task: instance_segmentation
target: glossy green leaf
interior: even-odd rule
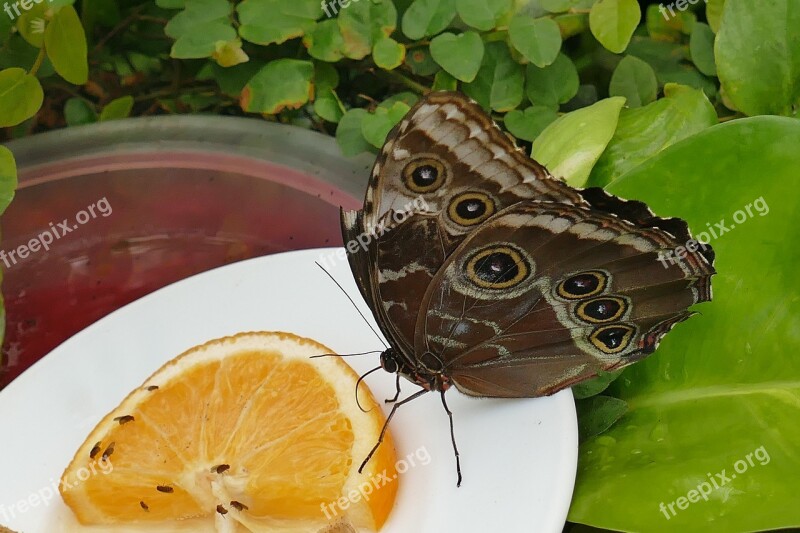
[[[456,13],[456,0],[414,0],[410,7],[405,12],[402,19],[402,31],[409,39],[422,39],[423,37],[436,35],[446,29],[455,17]]]
[[[430,50],[434,60],[447,72],[457,79],[466,82],[470,82],[474,80],[480,68],[484,53],[484,44],[478,33],[468,31],[459,35],[455,35],[451,33],[444,33],[431,40]]]
[[[102,110],[100,114],[100,121],[105,121],[126,118],[129,116],[134,104],[134,100],[132,96],[123,96],[109,102]]]
[[[511,56],[507,46],[501,42],[493,42],[485,44],[485,51],[482,64],[474,81],[463,85],[462,91],[475,100],[485,109],[490,109],[500,112],[505,112],[515,108],[521,103],[524,96],[524,67],[516,62]]]
[[[571,387],[574,398],[577,400],[588,398],[601,393],[607,389],[613,381],[618,378],[622,371],[606,372],[601,371],[598,376],[594,378]]]
[[[523,57],[538,67],[544,67],[552,63],[558,56],[562,40],[558,24],[550,18],[544,17],[535,19],[525,15],[518,15],[511,20],[508,31],[510,41],[514,48],[521,53]]]
[[[68,82],[78,85],[84,84],[88,79],[87,43],[85,34],[79,18],[73,6],[66,6],[57,11],[45,28],[45,45],[48,56],[57,73]]]
[[[576,409],[578,417],[578,422],[579,440],[582,442],[596,435],[603,433],[621,418],[626,412],[628,407],[626,402],[617,398],[606,396],[595,396],[585,399],[576,401]]]
[[[393,3],[389,0],[383,0],[375,1],[369,0],[367,1],[352,2],[341,13],[337,19],[344,42],[342,49],[345,56],[352,59],[361,59],[370,54],[375,43],[389,36],[394,32],[397,22],[397,13]]]
[[[312,94],[312,80],[314,73],[314,65],[309,61],[297,60],[284,58],[275,60],[267,64],[252,77],[242,92],[241,101],[241,106],[245,111],[268,114],[275,114],[286,108],[293,109],[299,108],[307,102]]]
[[[641,108],[623,110],[620,116],[617,129],[607,148],[593,169],[589,182],[593,186],[603,186],[619,177],[669,146],[717,123],[718,118],[713,106],[708,100],[702,91],[684,86],[669,84],[665,88],[665,97]]]
[[[322,61],[335,62],[341,59],[345,55],[343,54],[344,40],[340,31],[338,22],[333,19],[321,21],[311,30],[306,33],[303,37],[303,44],[308,50],[309,55],[314,58]]]
[[[625,56],[620,62],[615,69],[610,82],[609,91],[610,96],[622,96],[626,98],[626,106],[633,108],[648,104],[656,99],[658,90],[658,83],[655,72],[649,64],[634,56]]]
[[[85,99],[74,97],[67,100],[64,106],[64,115],[67,125],[71,126],[75,126],[97,122],[98,118],[94,108]]]
[[[544,129],[558,118],[557,112],[549,106],[535,105],[523,110],[515,109],[508,112],[504,117],[504,123],[509,132],[517,138],[532,142]]]
[[[693,62],[702,73],[712,77],[716,75],[716,67],[714,55],[714,41],[715,37],[713,32],[707,24],[697,23],[692,32],[690,42],[690,51]]]
[[[725,8],[721,27],[716,40],[716,59],[719,78],[728,97],[739,110],[748,115],[771,114],[792,115],[800,104],[800,20],[800,4],[795,0],[729,0]]]
[[[600,43],[607,49],[615,53],[621,53],[626,49],[635,30],[641,19],[641,11],[637,0],[599,0],[591,8],[589,19],[591,32]]]
[[[44,96],[40,82],[36,77],[26,73],[23,69],[14,67],[0,71],[0,127],[7,127],[16,125],[34,116],[42,106]]]
[[[0,146],[0,215],[4,212],[14,197],[17,186],[17,173],[15,160],[11,151],[4,146]]]
[[[456,0],[457,13],[464,22],[473,28],[483,31],[487,31],[495,28],[499,22],[513,7],[513,0]]]
[[[362,130],[362,125],[364,118],[369,114],[365,109],[355,108],[347,111],[340,120],[336,132],[336,140],[343,154],[349,158],[363,152],[371,150],[371,146],[364,137]]]
[[[406,114],[410,108],[405,102],[395,102],[391,107],[380,107],[376,108],[374,113],[369,113],[362,118],[361,129],[364,138],[373,146],[377,148],[382,147],[389,132]]]
[[[534,142],[532,148],[532,157],[548,168],[551,173],[557,177],[565,179],[570,185],[578,187],[584,186],[594,165],[610,141],[616,129],[620,111],[625,101],[622,97],[612,97],[598,102],[588,107],[576,110],[562,116],[545,129]]]
[[[684,217],[698,238],[708,237],[716,253],[717,274],[713,279],[713,301],[696,307],[699,313],[667,335],[654,355],[626,369],[605,393],[627,401],[629,412],[608,432],[581,445],[576,486],[569,517],[571,521],[622,531],[761,531],[800,526],[800,509],[796,504],[796,488],[800,473],[796,442],[800,436],[800,358],[800,302],[796,280],[800,249],[790,244],[800,240],[800,198],[797,194],[800,163],[800,120],[777,117],[757,117],[714,126],[671,147],[613,182],[607,190],[623,197],[645,201],[658,215]]]
[[[317,19],[323,16],[320,0],[244,0],[235,6],[240,24],[238,31],[242,38],[252,43],[264,45],[275,43],[281,43],[293,38],[300,37],[313,28]],[[189,0],[190,6],[198,0]]]
[[[706,15],[709,25],[714,33],[718,32],[720,27],[725,0],[707,0],[706,7]]]
[[[577,69],[571,59],[563,54],[559,54],[553,63],[543,68],[538,67],[533,64],[528,64],[526,70],[526,93],[531,103],[549,106],[557,110],[559,105],[568,101],[577,94],[579,86],[579,78]]]
[[[386,37],[377,41],[373,48],[373,59],[376,65],[386,70],[391,70],[401,65],[404,61],[406,53],[406,49],[404,45],[390,38]]]

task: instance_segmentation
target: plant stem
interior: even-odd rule
[[[30,75],[35,76],[42,64],[46,56],[46,53],[44,44],[43,42],[41,47],[34,63],[30,71]]]
[[[378,75],[401,84],[420,94],[425,94],[431,91],[429,88],[398,72],[380,69],[376,71]]]

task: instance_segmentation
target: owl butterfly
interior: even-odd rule
[[[363,210],[341,212],[344,242],[368,242],[347,255],[355,280],[390,346],[380,355],[381,368],[397,375],[397,393],[387,425],[399,406],[430,391],[438,391],[448,414],[460,485],[461,475],[452,417],[443,394],[452,386],[472,397],[534,397],[548,395],[607,371],[623,368],[654,352],[663,336],[676,324],[690,317],[689,306],[710,300],[714,252],[704,244],[673,264],[660,260],[660,253],[684,246],[691,237],[685,220],[656,217],[643,202],[622,200],[598,188],[574,189],[554,177],[541,165],[526,156],[473,101],[457,93],[435,91],[418,102],[389,134],[372,170]],[[423,388],[399,402],[400,375]],[[375,228],[389,228],[374,239],[363,239]],[[423,212],[404,212],[411,204],[428,206]]]

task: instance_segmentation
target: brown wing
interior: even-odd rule
[[[704,253],[692,252],[679,264],[659,261],[659,253],[683,244],[653,221],[652,227],[640,227],[615,215],[566,204],[524,201],[508,208],[483,223],[457,247],[431,282],[417,318],[414,348],[416,354],[431,352],[443,361],[446,372],[462,392],[478,396],[519,397],[547,395],[595,375],[598,371],[624,367],[654,351],[663,335],[675,324],[690,316],[689,306],[710,299],[710,277],[715,271]]]

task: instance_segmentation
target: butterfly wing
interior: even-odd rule
[[[412,347],[417,313],[426,289],[446,258],[468,233],[496,212],[525,199],[545,200],[581,204],[585,203],[578,192],[552,177],[545,168],[522,153],[475,102],[458,93],[439,92],[428,95],[414,106],[399,124],[392,130],[373,168],[362,213],[342,212],[342,226],[350,262],[364,297],[382,321],[390,322],[393,336],[401,346]]]
[[[607,212],[560,203],[524,201],[509,207],[486,221],[460,243],[433,278],[422,301],[415,330],[414,352],[434,355],[460,391],[474,396],[523,397],[546,395],[596,375],[598,371],[622,368],[652,353],[665,333],[690,315],[689,306],[711,299],[710,276],[714,273],[710,249],[690,251],[682,262],[674,264],[659,259],[660,253],[686,244],[660,226],[669,227],[684,236],[689,234],[684,221],[654,217],[650,211],[604,194],[609,210],[626,211],[640,218],[638,224]]]

